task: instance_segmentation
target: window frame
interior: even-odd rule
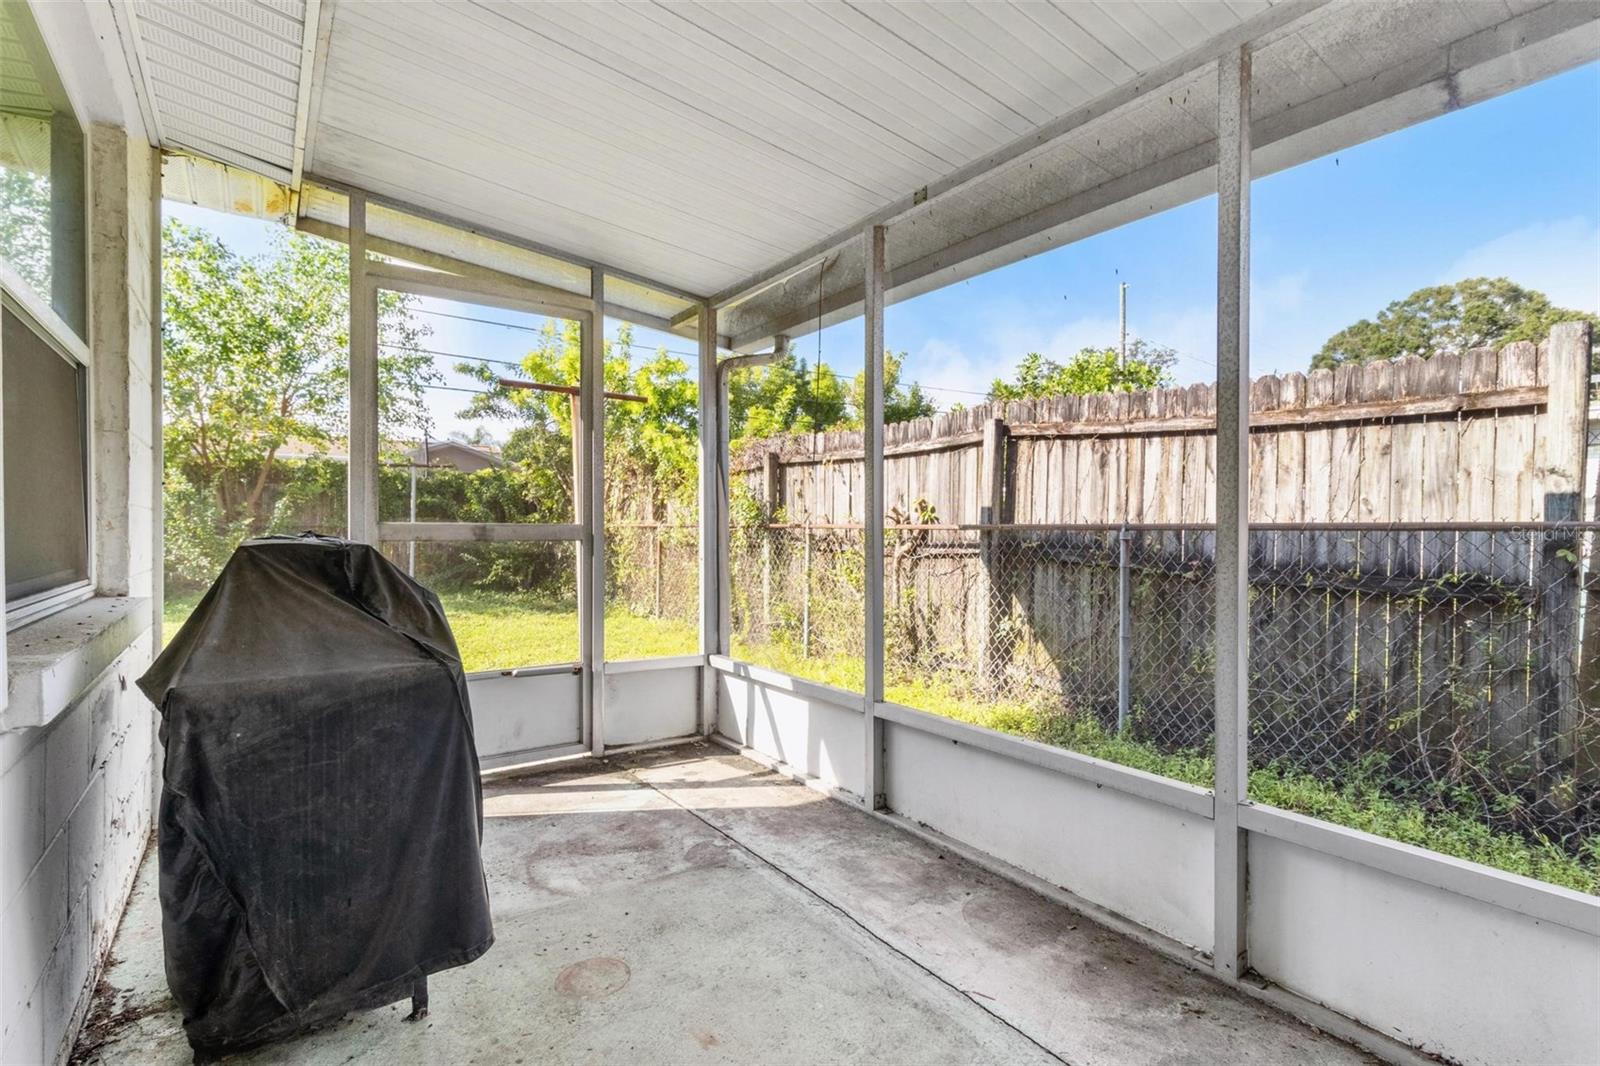
[[[91,349],[41,297],[17,277],[8,263],[0,258],[0,305],[16,316],[59,356],[76,367],[83,375],[83,463],[86,533],[85,578],[4,603],[5,631],[11,631],[93,596],[96,589],[96,558],[97,554],[94,437],[94,401],[95,379]],[[0,390],[4,387],[4,353],[0,350]],[[3,442],[0,442],[0,469],[4,461]],[[3,527],[0,527],[0,544],[3,544]]]
[[[32,0],[21,1],[64,93],[82,141],[83,169],[80,207],[84,238],[81,250],[84,300],[82,336],[54,308],[51,294],[40,294],[0,253],[0,301],[61,356],[79,367],[84,376],[83,428],[86,540],[85,579],[3,603],[6,633],[92,597],[96,593],[98,545],[95,479],[96,378],[90,344],[94,323],[91,265],[92,224],[91,211],[95,178],[90,131],[79,87],[69,78],[60,61],[49,18],[42,19]],[[0,524],[0,589],[4,588],[4,527]],[[0,351],[0,390],[4,383],[4,353]],[[4,463],[3,439],[0,439],[0,470]],[[5,512],[5,501],[0,490],[0,516]]]

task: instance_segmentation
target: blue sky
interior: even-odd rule
[[[1600,313],[1600,63],[1253,182],[1252,191],[1252,370],[1256,373],[1304,369],[1327,336],[1418,288],[1479,275],[1501,275],[1546,293],[1559,305]],[[1185,383],[1214,377],[1215,204],[1208,198],[892,306],[885,312],[888,345],[908,355],[906,375],[929,388],[938,406],[979,401],[987,383],[1032,350],[1061,358],[1085,346],[1116,343],[1118,282],[1129,283],[1129,334],[1174,347],[1181,354],[1175,373]],[[422,314],[433,331],[429,347],[515,359],[520,332]],[[248,254],[266,247],[268,225],[169,203],[168,213],[215,229],[236,250]],[[859,319],[828,328],[819,335],[822,358],[849,374],[861,367],[862,330]],[[442,433],[456,427],[460,394],[438,393],[431,404]],[[687,352],[691,342],[640,328],[635,339]],[[798,339],[800,354],[816,359],[818,335]],[[529,319],[493,311],[482,317],[531,324]]]

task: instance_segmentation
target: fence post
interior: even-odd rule
[[[771,526],[776,520],[775,516],[779,498],[779,476],[780,470],[778,453],[769,450],[763,454],[763,490],[762,497],[763,513],[767,527],[762,540],[762,609],[763,628],[769,640],[772,627],[771,606],[772,564],[774,531]]]
[[[1131,544],[1135,533],[1124,524],[1118,532],[1118,704],[1117,727],[1118,735],[1124,735],[1128,729],[1131,709],[1132,634],[1131,621]]]
[[[1002,522],[1006,483],[1007,425],[1001,418],[990,418],[983,423],[979,475],[979,505],[981,586],[976,603],[979,647],[979,674],[986,686],[997,687],[1004,671],[1008,647],[999,637],[1008,608],[997,525]]]
[[[651,525],[652,550],[653,616],[660,618],[662,611],[663,587],[663,548],[660,532],[661,527],[659,522]]]
[[[1539,572],[1540,584],[1539,637],[1546,650],[1539,664],[1539,727],[1537,760],[1541,798],[1553,784],[1558,770],[1574,753],[1580,706],[1578,623],[1580,614],[1580,537],[1576,531],[1548,531],[1542,539]],[[1547,351],[1547,405],[1539,431],[1544,448],[1544,520],[1577,522],[1583,519],[1584,460],[1587,443],[1588,385],[1592,336],[1588,322],[1569,322],[1553,326],[1549,335]]]
[[[808,516],[804,526],[803,553],[803,579],[801,633],[802,639],[802,658],[809,658],[811,651],[812,550],[812,531]]]

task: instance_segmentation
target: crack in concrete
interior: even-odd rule
[[[850,912],[738,838],[698,810],[682,803],[663,789],[638,775],[633,768],[623,768],[624,776],[638,784],[655,792],[676,808],[692,816],[745,853],[851,924],[872,940],[971,1004],[1009,1030],[1015,1033],[1064,1066],[1076,1065],[974,997],[981,995],[962,988],[943,977],[929,966],[883,937]]]

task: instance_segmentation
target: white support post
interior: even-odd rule
[[[378,403],[378,363],[376,289],[366,274],[366,200],[363,194],[352,192],[348,199],[349,307],[349,456],[347,468],[347,538],[378,546],[378,472],[379,448]]]
[[[605,408],[604,387],[604,272],[591,267],[591,319],[583,324],[580,357],[580,390],[573,444],[581,458],[581,484],[575,488],[578,521],[584,531],[579,546],[579,591],[580,656],[583,663],[583,686],[587,739],[592,755],[603,755],[605,747],[605,707],[603,670],[605,657],[604,607],[606,587],[604,445]]]
[[[725,655],[730,652],[732,627],[731,610],[731,569],[729,517],[731,513],[730,444],[731,432],[728,366],[719,362],[716,382],[717,404],[716,438],[716,485],[719,514],[717,543],[718,617],[719,652]],[[713,336],[712,343],[715,360],[716,340]]]
[[[726,530],[721,453],[720,428],[722,403],[717,362],[717,333],[716,310],[708,303],[701,303],[698,317],[699,407],[700,609],[701,655],[726,654],[729,636],[722,628],[722,593]],[[702,666],[700,730],[706,736],[716,731],[718,678],[708,662]]]
[[[865,650],[864,703],[864,726],[865,766],[863,804],[870,811],[885,805],[883,727],[876,710],[884,695],[884,499],[883,410],[884,311],[886,260],[886,227],[879,225],[867,227],[863,235],[866,267],[864,290],[865,345],[864,364],[866,409],[862,412],[865,455],[864,532],[865,574],[864,646]]]
[[[1244,834],[1239,827],[1239,805],[1247,799],[1248,687],[1248,555],[1249,308],[1250,54],[1243,46],[1219,59],[1218,134],[1217,326],[1216,613],[1214,834],[1215,909],[1213,963],[1217,977],[1235,983],[1247,968],[1245,934],[1246,853]]]

